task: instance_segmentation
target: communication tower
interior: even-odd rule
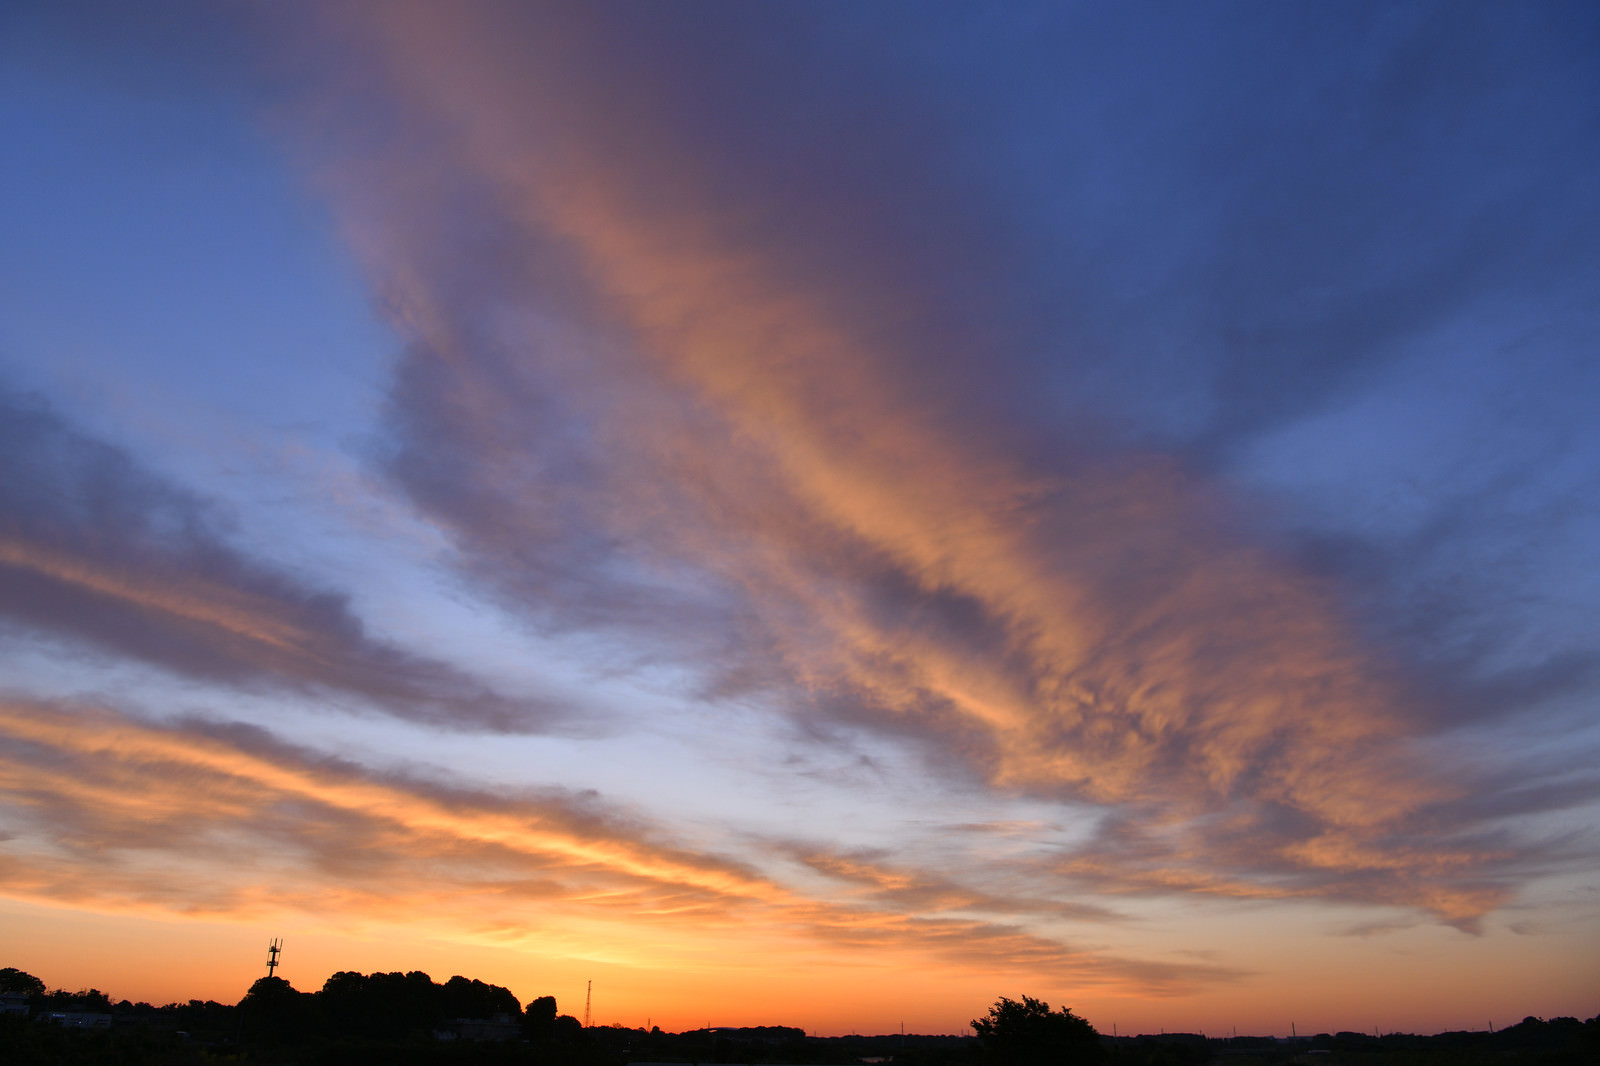
[[[591,1008],[592,996],[592,978],[587,982],[585,1011],[583,1024],[585,1029],[590,1027]]]
[[[269,946],[268,977],[272,977],[277,966],[282,943],[281,938],[273,938],[270,942]]]

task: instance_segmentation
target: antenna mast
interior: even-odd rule
[[[590,1027],[592,992],[592,978],[587,983],[586,998],[584,1020],[583,1024],[585,1029]]]
[[[273,977],[275,969],[278,964],[278,957],[281,951],[282,942],[281,938],[273,938],[270,942],[269,946],[268,977]]]

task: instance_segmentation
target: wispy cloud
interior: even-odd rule
[[[342,21],[392,80],[385,103],[403,130],[392,166],[347,159],[358,192],[346,215],[415,343],[394,395],[394,477],[458,538],[472,573],[530,618],[631,632],[635,644],[695,665],[707,693],[745,692],[804,720],[848,722],[917,741],[929,755],[1004,790],[1122,807],[1132,836],[1105,843],[1111,885],[1269,896],[1344,896],[1412,904],[1466,924],[1505,898],[1505,889],[1472,876],[1500,853],[1462,843],[1466,829],[1420,830],[1470,784],[1424,758],[1411,742],[1429,729],[1403,666],[1367,643],[1338,587],[1256,537],[1228,485],[1181,457],[1106,444],[1089,431],[1042,454],[1027,447],[1038,439],[945,391],[978,354],[907,325],[925,313],[925,296],[846,233],[807,238],[794,220],[820,209],[728,183],[780,149],[758,141],[722,150],[679,128],[674,93],[697,94],[694,79],[642,95],[612,93],[604,49],[633,49],[670,64],[678,39],[654,46],[603,18],[565,9],[529,44],[518,14],[485,10],[463,19],[416,6],[352,9]],[[870,166],[864,146],[845,144],[838,166],[851,173]],[[434,136],[451,151],[416,154]]]
[[[159,725],[108,710],[12,701],[0,708],[0,785],[7,797],[8,852],[0,869],[0,887],[12,897],[127,911],[257,919],[297,911],[346,921],[425,920],[443,929],[475,934],[490,914],[502,933],[542,937],[569,923],[627,917],[630,938],[661,950],[679,949],[711,928],[790,939],[794,947],[869,946],[999,969],[1048,968],[1156,994],[1233,975],[1224,968],[1144,961],[1081,949],[993,919],[941,916],[949,900],[922,896],[850,902],[809,895],[740,860],[674,845],[670,828],[585,794],[531,786],[515,794],[487,792],[394,772],[377,772],[286,743],[254,727],[198,722]]]
[[[558,708],[538,700],[505,697],[449,664],[370,638],[342,593],[309,583],[231,546],[220,508],[143,467],[125,451],[77,432],[40,401],[0,392],[0,616],[109,654],[147,662],[186,677],[241,686],[307,689],[355,699],[356,709],[374,709],[448,728],[522,730],[545,728],[560,716]]]

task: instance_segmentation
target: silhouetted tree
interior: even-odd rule
[[[413,1032],[432,1029],[442,1018],[439,988],[426,973],[419,971],[364,974],[352,971],[341,971],[330,976],[317,997],[325,1023],[332,1034],[377,1039],[398,1038]]]
[[[281,1043],[298,1041],[308,1036],[314,1026],[314,1001],[311,995],[299,992],[285,979],[273,976],[257,979],[238,1005],[240,1037],[253,1042]],[[191,1000],[191,1007],[203,1011],[206,1005]]]
[[[42,980],[29,973],[13,967],[0,968],[0,993],[15,994],[31,996],[42,996],[45,992],[45,985]]]
[[[526,1006],[523,1018],[523,1032],[529,1039],[538,1040],[551,1038],[554,1034],[557,1015],[557,1002],[554,996],[540,996],[530,1001]]]
[[[110,1012],[111,1003],[107,994],[97,989],[90,988],[71,991],[64,989],[53,989],[41,996],[34,999],[35,1006],[52,1011]]]
[[[450,978],[442,987],[439,994],[440,1012],[444,1018],[486,1019],[502,1013],[514,1019],[522,1013],[521,1005],[514,995],[506,988],[457,975]]]
[[[1098,1033],[1091,1024],[1065,1007],[1053,1012],[1047,1002],[1024,996],[1020,1002],[1001,997],[984,1018],[973,1020],[971,1025],[982,1042],[987,1056],[998,1066],[1055,1066],[1099,1062],[1103,1055]]]

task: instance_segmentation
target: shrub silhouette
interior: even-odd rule
[[[987,1057],[998,1066],[1066,1066],[1070,1064],[1100,1062],[1103,1055],[1098,1033],[1090,1023],[1065,1007],[1053,1011],[1047,1002],[1024,996],[1020,1002],[1002,996],[990,1010],[986,1018],[972,1020],[971,1025],[982,1042]]]
[[[42,980],[31,974],[14,967],[0,968],[0,993],[34,996],[42,996],[45,992],[45,986]]]

